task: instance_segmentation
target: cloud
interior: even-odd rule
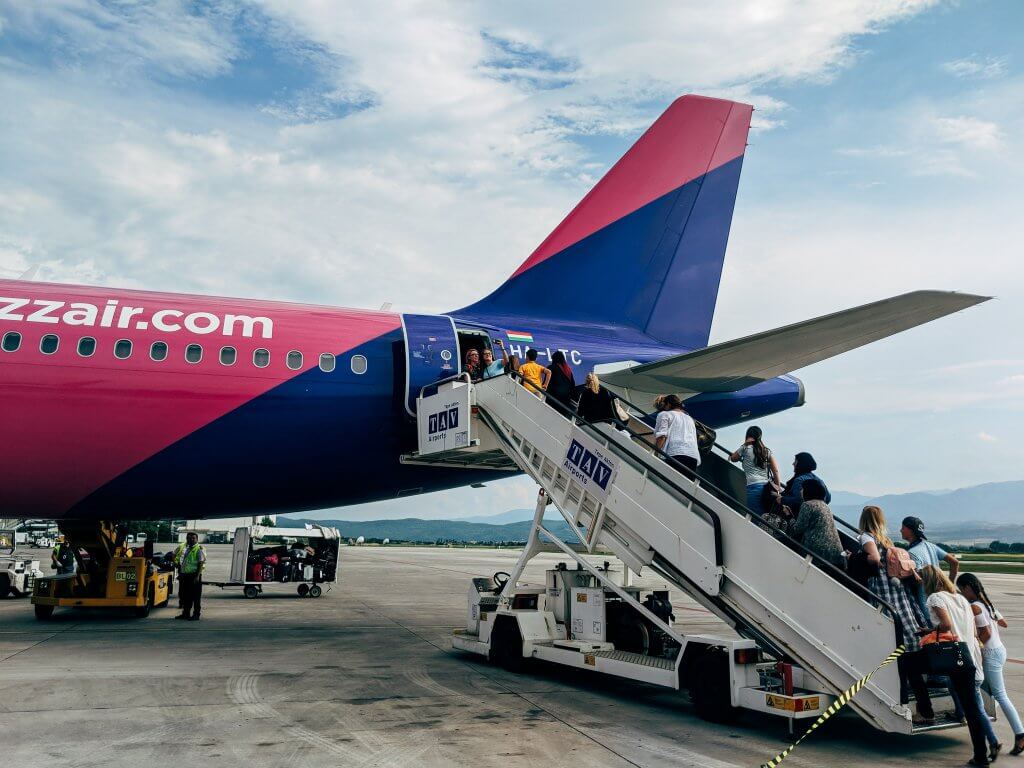
[[[983,431],[976,435],[977,439],[983,442],[998,442],[998,438]]]
[[[943,70],[956,77],[964,79],[992,79],[1001,77],[1007,74],[1009,60],[1008,56],[982,56],[975,54],[967,57],[945,62],[941,65]]]
[[[772,130],[785,124],[786,103],[766,93],[768,82],[826,78],[849,63],[854,40],[928,8],[933,2],[853,0],[825,10],[784,3],[763,7],[665,3],[639,11],[612,3],[589,5],[587,13],[543,4],[488,7],[434,4],[394,9],[378,3],[334,4],[269,0],[261,3],[196,6],[180,2],[112,6],[77,0],[5,9],[4,41],[13,42],[21,61],[0,68],[0,97],[22,106],[16,115],[0,116],[0,136],[7,160],[0,178],[9,194],[44,198],[46,206],[0,210],[0,229],[24,259],[42,260],[44,279],[88,279],[122,285],[371,306],[392,300],[398,309],[445,310],[476,299],[507,276],[600,176],[611,160],[589,143],[638,136],[672,97],[690,89],[754,102],[756,130]]]
[[[932,124],[939,140],[946,143],[961,145],[969,149],[984,150],[992,150],[1000,148],[1003,142],[1003,133],[997,124],[972,117],[958,116],[960,117],[939,117],[934,119]]]

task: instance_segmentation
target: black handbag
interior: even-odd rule
[[[943,676],[968,672],[973,673],[976,669],[970,649],[965,641],[938,641],[939,631],[936,627],[936,642],[922,645],[921,649],[927,673],[932,675]]]

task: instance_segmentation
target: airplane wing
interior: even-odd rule
[[[939,291],[916,291],[687,353],[602,374],[601,382],[639,392],[734,392],[983,302],[993,297]]]

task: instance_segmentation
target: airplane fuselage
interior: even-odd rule
[[[407,407],[417,394],[416,377],[424,363],[412,325],[426,317],[320,306],[0,280],[0,395],[4,427],[0,455],[6,481],[0,484],[0,515],[9,517],[76,518],[195,517],[304,510],[371,501],[466,485],[495,477],[495,472],[402,465],[398,457],[415,449],[415,423]],[[501,339],[514,355],[535,347],[544,365],[557,348],[564,351],[578,381],[598,364],[627,360],[644,362],[683,352],[628,330],[505,318],[452,316],[456,344],[439,367],[455,374],[467,342]],[[691,397],[689,410],[714,428],[798,405],[799,383],[783,376],[735,394]]]

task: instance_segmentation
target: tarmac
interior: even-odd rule
[[[110,611],[59,610],[49,622],[37,622],[27,600],[0,600],[0,737],[6,765],[16,768],[191,766],[290,768],[398,766],[691,766],[737,768],[760,765],[790,743],[784,719],[746,713],[734,726],[713,725],[697,718],[685,694],[589,673],[543,665],[518,676],[450,648],[451,630],[465,624],[468,578],[513,568],[517,550],[393,547],[346,547],[341,550],[341,582],[319,599],[299,598],[291,585],[276,585],[254,600],[206,585],[201,622],[175,621],[173,605],[140,620]],[[880,733],[852,714],[833,718],[786,760],[784,766],[962,766],[971,754],[966,729],[909,737]],[[1005,671],[1012,699],[1024,706],[1024,576],[983,575],[989,594],[1011,624],[1003,634],[1011,659]],[[677,593],[672,594],[678,624],[693,632],[726,632],[717,619]],[[230,546],[209,544],[208,580],[227,579]],[[546,554],[534,560],[526,580],[541,582],[544,569],[562,558]],[[998,765],[1024,767],[1024,759],[1003,755]],[[995,728],[1008,746],[1012,740],[1004,719]],[[48,552],[38,552],[48,573]]]

